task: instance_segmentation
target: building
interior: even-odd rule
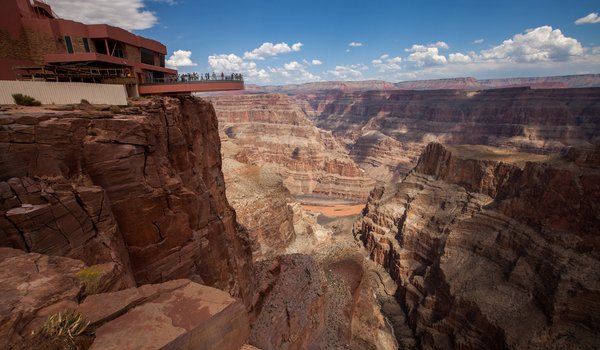
[[[187,93],[195,91],[243,90],[243,81],[239,80],[235,81],[187,82],[185,86],[177,83],[177,70],[165,67],[166,46],[157,41],[139,36],[120,28],[104,24],[96,24],[88,25],[70,20],[61,19],[56,16],[49,5],[39,0],[2,0],[3,14],[0,23],[0,80],[15,80],[40,79],[54,81],[75,81],[125,84],[130,96],[135,96],[147,90],[151,93]]]

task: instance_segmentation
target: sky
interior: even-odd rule
[[[168,47],[167,65],[184,72],[242,73],[247,83],[274,85],[326,81],[379,79],[392,82],[471,76],[479,79],[600,73],[600,0],[514,0],[491,1],[376,0],[364,1],[342,0],[306,0],[302,1],[270,0],[217,1],[167,0],[46,0],[60,17],[88,23],[108,23],[161,42]]]

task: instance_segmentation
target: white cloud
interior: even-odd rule
[[[391,57],[387,54],[385,54],[376,59],[372,60],[372,64],[374,68],[376,68],[379,72],[386,73],[384,72],[394,71],[402,69],[401,64],[403,60],[401,57]]]
[[[208,57],[208,63],[211,69],[215,71],[240,72],[256,68],[256,64],[253,62],[246,62],[240,57],[234,54],[222,54],[218,55],[212,55]]]
[[[175,0],[152,0],[153,2],[164,3],[168,4],[169,5],[173,5],[177,4],[177,1]]]
[[[311,61],[312,65],[322,65],[322,61],[321,61],[317,59],[314,59]]]
[[[494,78],[516,76],[528,76],[561,75],[595,73],[600,71],[600,47],[591,47],[585,48],[576,39],[565,36],[560,30],[547,26],[542,26],[519,33],[490,49],[466,53],[452,53],[445,57],[439,53],[439,49],[445,46],[437,43],[429,45],[414,45],[406,51],[410,54],[396,66],[386,65],[387,70],[377,70],[386,73],[378,78],[399,80],[432,79],[465,76],[474,76],[484,78]],[[383,55],[371,61],[374,67],[379,68],[389,59],[390,55]],[[445,64],[435,64],[437,59],[440,63],[445,60]],[[427,64],[427,60],[434,60]]]
[[[576,20],[575,23],[576,25],[591,24],[599,23],[600,22],[600,18],[598,14],[599,13],[591,13],[589,14]]]
[[[293,61],[285,64],[284,65],[284,69],[289,71],[298,70],[302,69],[303,67],[304,66],[296,61]]]
[[[166,62],[167,66],[172,68],[185,67],[197,66],[197,64],[193,62],[191,58],[192,52],[185,50],[178,50],[173,52],[173,53]]]
[[[559,29],[554,29],[549,26],[543,26],[534,29],[530,29],[522,33],[514,35],[512,39],[505,40],[502,44],[494,47],[488,50],[481,51],[481,58],[485,60],[505,60],[519,62],[565,61],[574,56],[580,56],[584,54],[584,50],[582,46],[576,39],[564,36]]]
[[[228,54],[212,55],[208,57],[208,62],[210,69],[217,72],[238,73],[242,73],[247,78],[254,78],[260,81],[269,81],[270,75],[265,69],[258,68],[255,62],[250,61],[246,61],[240,57],[232,53],[233,54]]]
[[[350,42],[348,45],[352,47],[360,47],[364,45],[363,43],[357,42]]]
[[[310,72],[305,67],[297,62],[293,61],[281,67],[269,67],[269,71],[271,76],[271,81],[279,83],[304,83],[308,82],[321,81],[322,79],[321,77]]]
[[[433,47],[435,47],[441,49],[447,49],[449,48],[448,44],[442,41],[439,41],[434,44],[428,46]]]
[[[405,50],[412,53],[408,56],[407,60],[413,62],[418,66],[446,64],[447,60],[445,56],[439,54],[439,48],[449,48],[446,44],[442,42],[437,43],[432,45],[425,46],[416,44],[411,47],[412,48]],[[445,45],[437,45],[440,43]]]
[[[482,38],[478,39],[477,39],[473,41],[473,44],[482,44],[484,41],[484,39]]]
[[[50,5],[56,14],[62,18],[73,20],[89,24],[108,24],[128,30],[141,30],[150,28],[156,24],[158,19],[154,13],[144,9],[144,4],[143,0],[114,0],[109,3],[104,0],[88,0],[84,1],[76,0],[47,0],[46,2]]]
[[[333,76],[338,79],[347,80],[358,80],[364,77],[360,69],[365,67],[354,65],[346,66],[348,65],[338,65],[332,70],[327,71],[327,73]]]
[[[468,63],[472,62],[473,59],[469,56],[461,53],[451,53],[448,58],[449,62],[454,63]]]
[[[269,42],[265,42],[259,47],[249,52],[245,52],[243,58],[250,60],[263,60],[267,57],[276,56],[280,54],[292,52],[296,52],[300,51],[303,44],[300,42],[294,44],[290,47],[287,43],[283,42],[282,43],[274,44]]]

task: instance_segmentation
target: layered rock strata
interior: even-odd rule
[[[232,298],[225,292],[186,280],[175,280],[159,284],[150,284],[137,288],[131,288],[115,292],[85,295],[85,284],[90,282],[82,277],[81,272],[91,269],[81,261],[69,258],[31,253],[9,248],[0,248],[0,273],[2,280],[0,291],[0,346],[4,349],[17,349],[62,348],[67,345],[79,348],[102,349],[168,349],[224,349],[237,350],[243,345],[249,334],[249,323],[245,306],[241,300]],[[71,343],[61,343],[60,337],[49,338],[40,333],[43,324],[51,316],[61,312],[64,316],[69,309],[80,313],[87,326],[82,335],[74,337]],[[63,341],[68,339],[65,333]]]
[[[302,105],[305,110],[312,110],[309,114],[319,128],[331,131],[336,138],[350,149],[350,155],[360,166],[377,179],[383,181],[403,176],[416,165],[419,154],[429,142],[441,142],[447,144],[473,144],[488,145],[537,153],[556,152],[566,146],[589,148],[600,145],[600,124],[596,118],[600,113],[600,88],[534,90],[527,87],[479,91],[449,90],[421,91],[372,91],[347,93],[333,92],[298,95],[294,98],[304,101]]]
[[[40,108],[7,111],[0,115],[0,195],[1,244],[29,251],[80,258],[89,264],[113,262],[120,266],[123,282],[121,286],[158,282],[181,278],[189,278],[224,290],[250,301],[251,252],[245,234],[237,230],[234,211],[227,202],[221,169],[220,144],[215,113],[210,104],[193,98],[174,99],[155,98],[141,100],[117,113],[98,111],[91,107],[86,110],[51,110]]]
[[[315,128],[302,111],[295,105],[291,99],[283,95],[240,95],[211,97],[220,122],[220,127],[229,140],[241,147],[235,159],[243,163],[260,165],[271,164],[279,167],[278,172],[283,178],[284,184],[293,195],[313,195],[365,199],[374,183],[348,156],[346,150],[337,143],[331,134]]]
[[[241,301],[233,298],[226,292],[189,281],[181,279],[157,284],[145,285],[139,288],[133,288],[115,292],[89,296],[76,310],[90,322],[90,327],[95,328],[95,338],[90,350],[131,349],[221,349],[238,350],[245,342],[249,333],[249,323],[245,306]]]
[[[598,151],[571,150],[562,155],[540,159],[538,155],[510,154],[504,150],[471,146],[450,148],[431,143],[421,156],[417,167],[402,182],[375,189],[372,193],[362,219],[355,225],[355,232],[369,250],[372,259],[386,268],[399,287],[396,296],[401,303],[421,348],[504,349],[572,348],[595,349],[600,343],[598,332],[600,303],[599,240],[600,157]]]

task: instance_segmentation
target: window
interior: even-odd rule
[[[150,50],[144,48],[140,48],[141,62],[142,63],[151,65],[155,65],[154,58],[154,52]]]
[[[89,43],[87,38],[82,38],[85,52],[90,52],[90,48]]]
[[[94,43],[96,53],[101,54],[108,54],[106,48],[106,44],[104,40],[105,39],[92,39],[93,45]]]
[[[160,67],[165,67],[165,55],[161,54],[159,54]]]
[[[67,50],[68,53],[74,53],[74,51],[70,36],[64,36],[64,40]]]

